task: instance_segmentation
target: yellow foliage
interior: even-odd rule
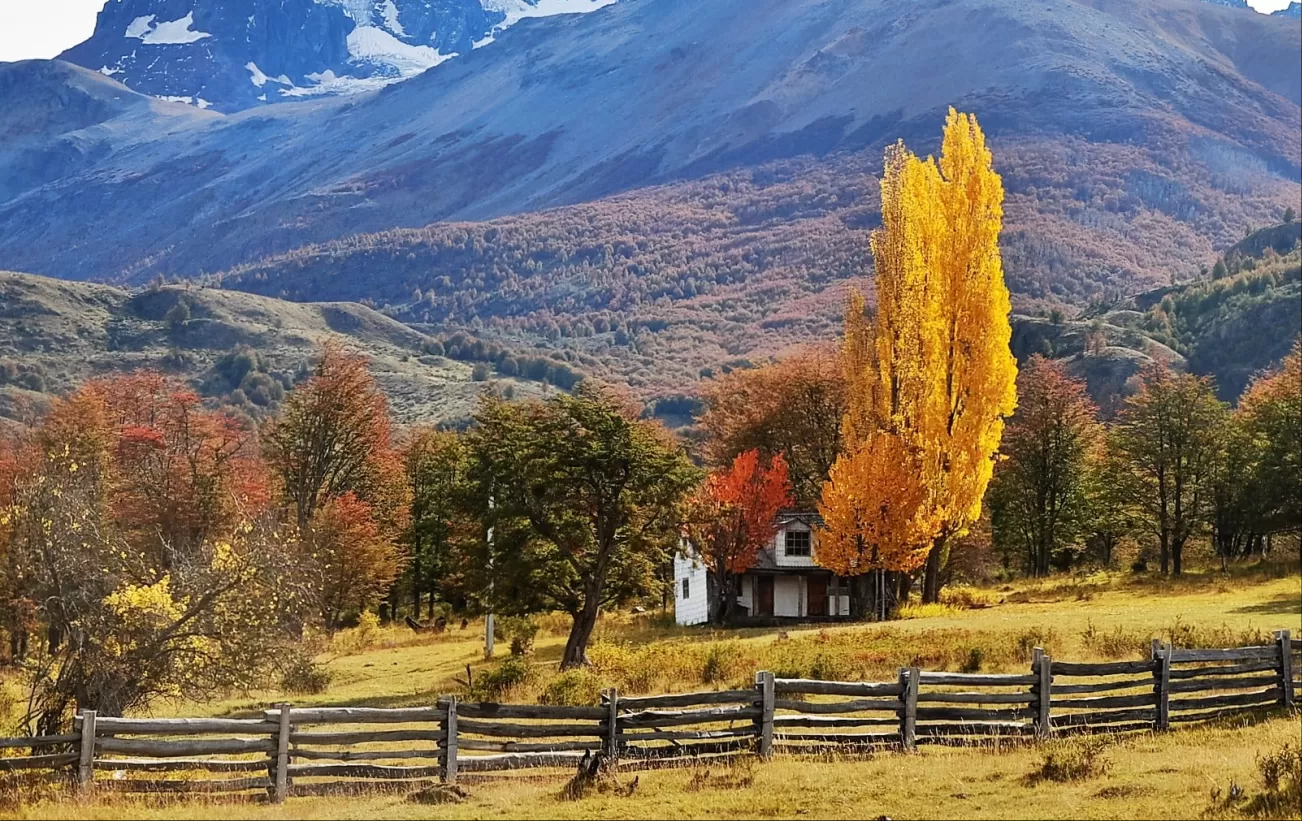
[[[875,324],[869,329],[860,295],[853,294],[848,305],[843,353],[849,393],[843,431],[847,452],[824,492],[824,515],[829,527],[819,543],[838,545],[818,560],[861,573],[880,566],[908,569],[935,542],[960,532],[979,517],[1007,416],[1016,408],[1016,363],[1011,353],[1010,298],[1004,282],[998,240],[1003,218],[1003,186],[975,117],[950,110],[940,159],[921,160],[900,143],[887,150],[882,188],[883,225],[870,239],[876,267],[877,309]],[[846,557],[875,547],[891,559],[845,562]]]

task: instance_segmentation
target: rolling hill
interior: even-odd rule
[[[320,343],[332,338],[371,357],[373,371],[400,422],[454,422],[467,418],[485,384],[475,380],[472,365],[428,353],[433,339],[359,304],[348,303],[293,304],[249,294],[185,286],[168,286],[130,291],[104,285],[61,281],[33,275],[0,272],[0,419],[22,422],[35,417],[52,397],[71,390],[88,378],[143,368],[160,369],[188,382],[212,401],[257,418],[275,409],[284,392],[305,375]],[[498,377],[497,381],[522,395],[538,394],[541,385],[531,380]]]

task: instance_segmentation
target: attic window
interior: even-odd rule
[[[686,578],[682,578],[682,597],[685,601],[690,598],[690,579]]]
[[[785,555],[789,557],[808,557],[812,556],[810,532],[806,531],[785,531]]]

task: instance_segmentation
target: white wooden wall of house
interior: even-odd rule
[[[678,625],[692,625],[708,623],[709,618],[709,609],[707,583],[707,573],[704,563],[680,552],[674,556],[674,570],[675,620]]]
[[[812,548],[809,555],[787,555],[786,549],[787,533],[794,533],[809,534],[808,538],[812,547],[813,533],[809,526],[799,521],[792,521],[784,524],[775,536],[771,546],[777,567],[792,567],[805,568],[817,566],[812,555]]]

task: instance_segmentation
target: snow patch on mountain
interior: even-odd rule
[[[477,49],[491,44],[499,33],[524,19],[544,17],[566,14],[579,14],[588,13],[613,4],[618,0],[482,0],[482,5],[485,10],[498,12],[505,15],[505,19],[494,27],[482,38],[474,42],[473,47]]]
[[[406,36],[406,33],[399,19],[399,11],[393,0],[385,0],[381,8],[381,12],[387,29],[399,37]]]
[[[125,37],[139,39],[147,45],[163,45],[186,44],[213,36],[209,33],[194,30],[193,11],[182,19],[154,24],[155,15],[136,17],[126,30]]]
[[[386,30],[373,26],[358,26],[347,38],[348,49],[353,61],[366,61],[390,67],[396,71],[399,77],[414,76],[457,55],[453,54],[443,55],[430,46],[416,46],[405,43]]]

